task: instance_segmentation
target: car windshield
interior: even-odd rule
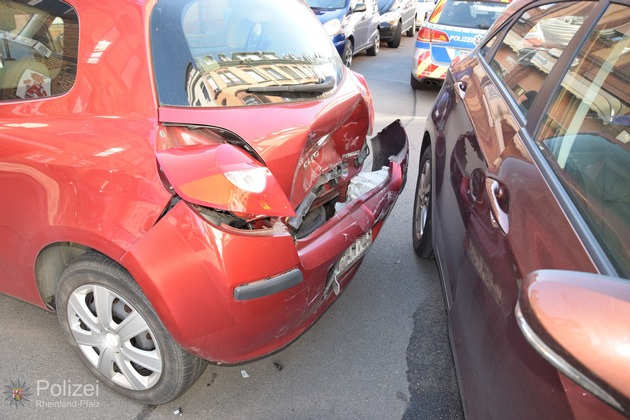
[[[307,0],[307,2],[311,8],[322,9],[339,9],[344,7],[346,3],[346,0]]]
[[[503,11],[508,3],[471,1],[447,1],[443,3],[443,8],[437,7],[434,12],[429,21],[433,23],[464,28],[488,29]]]
[[[197,107],[242,106],[298,101],[325,97],[332,92],[340,79],[343,66],[322,25],[305,4],[299,1],[255,0],[194,0],[190,1],[160,0],[154,8],[151,18],[151,41],[155,74],[160,105]]]

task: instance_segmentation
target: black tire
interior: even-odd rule
[[[423,89],[424,85],[421,81],[418,81],[412,74],[410,77],[410,84],[412,88],[417,90],[422,89]]]
[[[371,47],[366,50],[366,54],[370,56],[375,56],[378,54],[380,47],[380,34],[378,30],[377,29],[375,38],[373,43]]]
[[[416,16],[414,16],[412,24],[410,28],[405,33],[407,37],[411,37],[415,36],[415,33],[417,29],[416,26]]]
[[[402,35],[402,27],[400,22],[399,22],[394,32],[394,36],[393,36],[392,40],[387,43],[388,47],[393,48],[398,48],[400,44]]]
[[[432,237],[432,166],[431,147],[429,146],[423,153],[421,157],[415,195],[412,224],[413,246],[416,253],[419,257],[428,259],[433,257]]]
[[[347,39],[344,45],[344,47],[342,55],[342,61],[345,66],[349,68],[351,67],[353,56],[353,44],[351,40]]]
[[[202,374],[207,362],[186,352],[177,345],[162,324],[151,305],[131,276],[124,268],[102,255],[95,253],[86,253],[70,264],[62,273],[56,295],[57,313],[64,335],[89,370],[101,381],[119,393],[143,403],[153,405],[164,404],[182,395]]]

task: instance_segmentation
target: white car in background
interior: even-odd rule
[[[418,0],[416,8],[416,26],[420,27],[419,26],[429,17],[435,6],[435,0]]]

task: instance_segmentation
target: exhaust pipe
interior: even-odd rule
[[[433,79],[424,79],[424,83],[429,86],[439,86],[442,84],[441,81]]]

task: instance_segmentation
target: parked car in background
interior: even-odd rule
[[[367,0],[363,2],[356,0],[306,0],[312,10],[320,20],[346,66],[351,67],[353,56],[364,51],[371,56],[377,56],[380,46],[380,34],[379,29],[380,19],[375,0]]]
[[[416,27],[419,28],[429,17],[433,10],[435,6],[435,0],[418,0],[416,7]]]
[[[381,41],[386,42],[389,48],[397,48],[400,44],[401,38],[403,33],[407,36],[411,37],[415,35],[416,29],[416,7],[415,0],[378,0],[378,8],[380,15],[380,33]]]
[[[407,136],[398,120],[368,141],[375,120],[372,98],[364,78],[343,66],[324,29],[304,1],[250,0],[110,0],[102,3],[83,0],[29,2],[0,0],[0,145],[0,187],[5,205],[0,214],[0,291],[58,314],[63,333],[84,364],[100,381],[122,394],[147,404],[162,404],[178,397],[201,376],[207,362],[238,363],[272,353],[288,345],[313,324],[346,288],[405,185],[408,151]],[[362,168],[369,153],[373,163],[372,170]]]
[[[461,58],[466,55],[479,44],[492,24],[505,8],[508,3],[499,1],[485,0],[439,0],[428,20],[421,25],[418,32],[412,65],[410,82],[413,89],[420,89],[426,86],[439,86],[444,79],[448,68],[452,60]]]
[[[452,347],[466,418],[555,419],[625,418],[630,415],[630,286],[630,62],[630,5],[626,2],[604,1],[516,1],[511,4],[476,51],[451,66],[428,117],[422,143],[412,225],[414,250],[420,257],[435,257],[443,284]]]

